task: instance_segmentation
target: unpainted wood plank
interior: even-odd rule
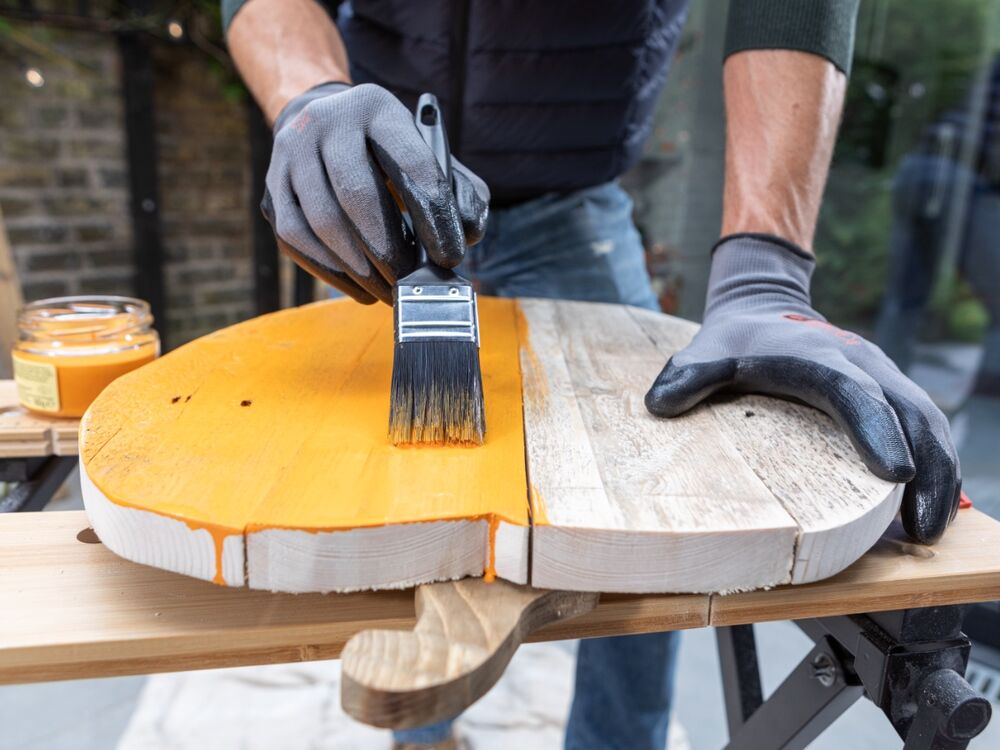
[[[73,456],[78,455],[78,445],[76,441],[53,441],[48,439],[33,441],[0,441],[0,458],[11,458],[55,456]]]
[[[0,442],[0,458],[20,458],[41,457],[53,455],[53,453],[50,442],[46,440],[40,441]]]
[[[335,658],[353,634],[371,628],[411,628],[415,622],[411,591],[287,595],[224,587],[122,560],[101,544],[77,540],[94,539],[83,511],[0,515],[0,650],[0,683],[5,684]],[[1000,599],[1000,523],[975,510],[963,510],[941,542],[929,549],[908,543],[894,526],[892,536],[838,576],[818,583],[712,598],[712,624],[723,625]],[[537,630],[529,640],[632,634],[709,625],[709,597],[704,595],[604,595],[593,612]]]
[[[77,456],[79,452],[79,446],[77,440],[56,441],[53,450],[53,454],[57,456]]]
[[[569,363],[576,394],[585,418],[603,481],[621,515],[621,528],[649,530],[727,530],[770,529],[789,524],[788,516],[751,471],[705,410],[695,410],[688,416],[668,421],[651,416],[644,406],[645,394],[665,360],[634,322],[627,307],[562,301],[557,306],[562,348]],[[573,508],[560,509],[572,518]]]
[[[963,509],[940,542],[932,546],[919,545],[908,540],[899,523],[895,522],[869,552],[836,576],[814,583],[722,596],[712,596],[711,625],[718,626],[787,619],[802,619],[834,615],[989,601],[1000,598],[1000,522],[974,509]]]
[[[328,594],[280,594],[226,587],[124,560],[96,541],[84,511],[0,515],[0,634],[0,684],[83,678],[336,658],[349,638],[363,629],[410,629],[414,623],[413,590]],[[574,625],[560,623],[534,633],[532,640],[617,635],[705,625],[708,621],[708,596],[668,596],[608,597],[595,610],[572,621]]]
[[[708,625],[710,596],[702,594],[630,594],[602,593],[597,608],[591,612],[569,621],[557,621],[546,626],[528,636],[528,642],[586,638],[671,631],[703,627]]]
[[[845,434],[828,416],[811,407],[760,395],[714,396],[708,407],[724,434],[764,485],[777,498],[799,527],[791,583],[803,583],[822,579],[840,571],[860,557],[880,537],[897,513],[904,486],[881,480],[867,470]],[[664,325],[663,317],[631,307],[630,314],[655,343],[666,359],[687,344],[694,331],[691,327]]]
[[[867,470],[844,432],[828,416],[809,407],[766,396],[749,395],[734,399],[721,399],[713,402],[712,410],[748,464],[800,526],[792,583],[804,583],[823,579],[842,570],[857,559],[879,539],[898,512],[904,486],[880,479]]]
[[[413,623],[412,591],[398,591],[330,596],[278,594],[225,587],[128,561],[114,554],[105,545],[78,540],[96,540],[84,511],[0,515],[0,648],[0,682],[23,682],[332,658],[338,656],[344,643],[359,629],[375,627],[408,627]]]
[[[555,329],[606,493],[607,507],[575,503],[571,492],[556,498],[544,497],[546,522],[534,524],[533,584],[542,587],[638,592],[645,591],[705,592],[774,585],[789,580],[796,529],[795,523],[744,462],[709,411],[702,407],[674,420],[657,420],[644,409],[643,396],[666,359],[623,306],[557,301],[554,322],[539,321]],[[532,306],[524,304],[529,329],[535,326]],[[555,418],[547,429],[557,433],[564,428]],[[664,316],[663,325],[669,328],[674,322]]]
[[[266,529],[246,535],[248,558],[253,562],[248,583],[252,588],[297,593],[315,591],[348,591],[381,588],[404,588],[431,580],[448,580],[471,576],[481,576],[489,562],[486,558],[489,547],[487,520],[451,520],[412,524],[400,524],[326,532],[291,532],[281,529]],[[496,544],[495,566],[500,575],[512,575],[509,557],[500,553],[501,544]],[[526,559],[527,527],[518,527],[524,536],[523,547],[514,551],[517,564]],[[515,577],[516,582],[526,582],[523,574]]]
[[[18,400],[16,386],[13,380],[0,380],[0,458],[15,457],[29,457],[53,455],[67,456],[76,454],[79,419],[57,419],[34,414],[21,407]]]
[[[539,526],[547,523],[546,505],[554,508],[573,507],[585,509],[596,525],[621,523],[621,512],[608,499],[579,405],[570,373],[560,345],[556,307],[550,300],[521,300],[521,358],[526,460],[534,523]]]
[[[646,335],[664,358],[661,368],[671,356],[689,344],[693,339],[700,327],[697,323],[678,317],[631,306],[626,308],[627,313]]]

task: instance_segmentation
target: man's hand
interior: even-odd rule
[[[845,429],[868,468],[880,478],[906,483],[901,516],[906,531],[915,540],[929,544],[939,539],[958,508],[961,483],[959,465],[946,418],[921,388],[906,377],[879,348],[855,334],[832,326],[810,306],[809,282],[815,264],[811,256],[793,244],[769,235],[742,234],[723,238],[714,251],[704,324],[689,346],[672,357],[646,396],[646,407],[657,416],[672,417],[685,412],[718,390],[755,392],[795,398],[828,413]]]
[[[325,83],[291,100],[276,120],[274,145],[262,209],[273,227],[282,250],[310,272],[362,303],[392,302],[392,285],[418,265],[418,239],[434,262],[449,269],[461,263],[466,245],[478,242],[485,228],[489,198],[485,183],[454,160],[451,186],[415,126],[412,113],[387,90],[368,84],[352,87],[343,83]],[[390,184],[410,215],[416,237],[407,229],[390,189]]]
[[[729,55],[724,67],[727,137],[722,239],[714,251],[703,327],[689,346],[672,357],[646,396],[646,405],[653,414],[670,417],[685,412],[717,390],[750,391],[794,398],[825,411],[845,429],[871,472],[887,480],[908,483],[903,496],[902,516],[905,529],[915,540],[929,544],[940,537],[957,509],[960,492],[959,465],[946,420],[924,391],[903,375],[880,349],[858,336],[830,325],[811,305],[809,287],[814,261],[810,251],[846,86],[846,76],[822,56],[783,49],[756,49]]]
[[[451,268],[461,261],[467,244],[478,242],[484,232],[490,196],[484,182],[453,160],[452,186],[448,184],[433,155],[415,127],[412,113],[388,91],[370,84],[350,88],[347,55],[341,37],[324,9],[312,0],[252,0],[239,9],[226,35],[236,65],[269,122],[274,122],[275,141],[262,209],[276,232],[280,248],[310,272],[359,301],[370,304],[378,299],[391,304],[393,282],[416,267],[418,239],[436,263]],[[404,225],[388,183],[411,216],[416,239]]]

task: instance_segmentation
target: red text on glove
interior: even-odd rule
[[[812,318],[799,314],[790,313],[782,316],[786,319],[814,327],[822,329],[841,339],[845,345],[856,345],[860,343],[861,339],[855,334],[837,327],[824,320]]]

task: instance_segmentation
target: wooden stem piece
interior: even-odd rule
[[[346,712],[358,720],[374,726],[396,729],[418,727],[455,717],[481,697],[496,683],[516,650],[530,633],[550,623],[584,614],[597,606],[598,593],[542,590],[498,580],[489,584],[477,578],[419,586],[415,596],[417,623],[413,631],[364,630],[349,640],[342,653],[342,705]]]

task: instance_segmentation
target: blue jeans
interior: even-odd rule
[[[522,296],[622,303],[659,310],[646,268],[642,243],[632,220],[632,200],[615,182],[572,193],[547,195],[519,206],[492,211],[484,239],[470,250],[459,272],[478,282],[481,293],[505,297]],[[679,638],[675,632],[583,640],[579,645],[574,698],[566,731],[565,750],[664,750],[671,705],[675,655]],[[449,737],[451,721],[396,733],[396,740],[403,743],[430,744]]]

